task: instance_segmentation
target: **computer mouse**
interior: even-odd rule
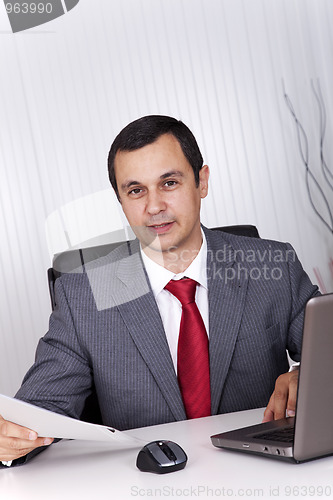
[[[183,469],[186,465],[187,461],[187,456],[183,449],[177,443],[167,440],[160,440],[151,442],[144,446],[140,451],[138,455],[136,465],[141,471],[162,474],[172,472]]]

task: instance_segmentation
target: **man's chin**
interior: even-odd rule
[[[158,234],[152,230],[148,227],[139,227],[134,231],[141,244],[143,250],[147,249],[155,252],[168,252],[174,250],[175,248],[170,240],[172,240],[171,236],[166,232]]]
[[[160,253],[171,253],[176,250],[176,247],[165,243],[166,242],[162,242],[160,237],[156,237],[153,241],[149,242],[144,241],[146,242],[141,241],[141,245],[143,250],[147,253],[151,251],[151,252]]]

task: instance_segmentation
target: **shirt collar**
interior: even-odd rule
[[[207,242],[203,230],[202,235],[203,241],[199,253],[184,272],[176,274],[160,265],[155,262],[147,256],[140,245],[140,250],[143,262],[155,297],[160,293],[171,279],[180,279],[185,276],[194,280],[207,289],[207,273],[206,269],[207,255]]]

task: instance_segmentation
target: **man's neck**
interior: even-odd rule
[[[178,253],[174,251],[164,252],[159,252],[153,251],[147,252],[144,250],[147,256],[155,262],[170,271],[176,274],[180,273],[186,270],[197,256],[200,250],[192,251],[186,251],[186,256],[177,254]]]
[[[153,249],[149,247],[142,248],[143,252],[152,260],[159,265],[172,272],[175,274],[182,273],[189,267],[200,251],[203,241],[201,237],[201,241],[198,247],[199,248],[187,249],[178,248],[174,249],[169,249],[166,251],[160,251]]]

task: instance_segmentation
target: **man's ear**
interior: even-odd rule
[[[199,172],[199,184],[200,194],[201,198],[205,198],[207,196],[208,192],[208,186],[209,174],[210,174],[208,165],[204,165]]]

